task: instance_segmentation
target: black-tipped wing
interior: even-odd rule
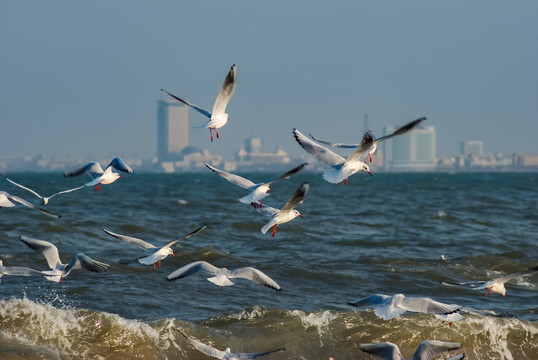
[[[161,90],[173,98],[181,102],[197,111],[205,116],[209,118],[211,118],[211,114],[210,112],[191,103],[168,92],[168,91],[161,89]]]
[[[224,114],[228,103],[234,92],[236,83],[236,67],[234,63],[231,67],[225,79],[221,89],[215,101],[212,111],[213,114]]]
[[[133,171],[130,166],[127,165],[123,160],[118,157],[116,157],[111,161],[107,167],[112,167],[117,170],[131,174],[133,173]]]
[[[245,267],[236,269],[230,271],[229,278],[241,278],[249,280],[254,282],[257,284],[266,286],[279,291],[281,290],[281,286],[275,281],[267,275],[261,271],[255,268],[249,267]]]
[[[384,359],[388,360],[399,359],[403,359],[399,350],[398,346],[390,342],[383,342],[379,343],[367,343],[359,344],[359,348],[365,352]]]
[[[137,238],[120,234],[114,233],[106,229],[103,229],[104,232],[111,236],[124,241],[132,244],[144,250],[147,250],[157,248],[154,245],[144,240]]]
[[[303,202],[306,195],[307,195],[309,188],[309,183],[307,182],[303,182],[298,189],[282,209],[281,211],[286,211],[290,210],[294,208]]]
[[[32,208],[48,216],[56,218],[60,218],[62,216],[61,215],[54,213],[51,212],[36,206],[29,202],[17,196],[9,195],[8,198],[9,199],[16,202],[21,204],[27,207]]]
[[[167,276],[167,280],[171,281],[172,280],[183,278],[190,275],[202,270],[213,274],[220,269],[207,262],[203,261],[198,261],[186,265],[178,269],[171,273]]]
[[[76,169],[72,171],[68,171],[64,172],[64,177],[72,177],[79,176],[85,173],[87,173],[93,178],[97,177],[103,174],[104,172],[99,163],[95,162],[91,162],[86,165]]]
[[[462,345],[460,343],[452,342],[448,342],[433,340],[426,340],[420,343],[414,355],[413,360],[427,360],[432,359],[438,355],[448,351],[459,349]]]
[[[538,272],[538,266],[536,266],[520,272],[510,274],[500,278],[494,279],[497,281],[504,283],[508,281],[518,277],[531,275],[537,272]]]
[[[363,298],[349,302],[350,305],[358,307],[363,307],[376,306],[384,303],[390,296],[385,295],[381,294],[376,294]]]
[[[51,269],[56,269],[57,265],[61,263],[59,253],[57,247],[53,244],[47,241],[30,238],[21,234],[19,237],[20,240],[32,249],[42,253],[47,261],[48,265]]]
[[[84,254],[79,253],[74,256],[68,265],[64,269],[66,276],[71,270],[78,269],[84,269],[92,272],[96,272],[100,273],[108,271],[110,265],[94,260],[88,256]]]
[[[405,297],[400,304],[396,304],[401,308],[413,312],[427,313],[439,315],[448,315],[452,314],[457,313],[461,310],[462,306],[455,304],[446,304],[429,298],[411,297]]]
[[[179,333],[185,337],[185,339],[189,341],[196,349],[205,354],[209,356],[214,357],[218,359],[224,359],[227,354],[225,351],[222,351],[201,342],[189,336],[188,336],[182,332],[180,330],[176,329]]]
[[[369,131],[367,131],[363,136],[363,138],[361,142],[355,151],[348,157],[348,161],[353,160],[360,159],[374,144],[374,138],[373,134]]]
[[[332,167],[337,167],[345,163],[346,159],[323,146],[311,140],[304,135],[299,131],[297,129],[293,129],[293,134],[296,141],[300,144],[303,149],[313,156],[318,160]]]
[[[206,223],[195,230],[187,234],[182,237],[177,239],[170,242],[164,246],[162,247],[164,248],[173,246],[176,243],[182,240],[184,240],[191,237],[199,232],[203,231],[207,226]]]
[[[278,177],[277,177],[265,182],[265,184],[271,184],[274,182],[281,180],[286,179],[290,177],[295,175],[301,171],[308,163],[302,163],[302,164],[290,170],[284,174],[283,174]]]
[[[253,183],[252,181],[235,174],[230,173],[222,170],[220,170],[204,162],[204,165],[214,172],[228,181],[236,185],[245,189],[252,190],[250,189],[256,187],[257,184]]]
[[[421,118],[414,120],[399,128],[392,133],[379,138],[375,141],[377,143],[391,138],[398,135],[401,135],[411,130],[424,120],[426,120],[426,117],[421,117]]]

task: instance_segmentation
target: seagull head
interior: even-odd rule
[[[367,164],[363,164],[363,166],[361,170],[366,172],[370,175],[372,176],[372,174],[368,165]]]
[[[293,212],[293,213],[295,216],[296,217],[302,217],[300,218],[304,217],[299,213],[299,211],[294,209]]]
[[[175,255],[172,248],[168,248],[168,255],[171,255],[175,257]]]

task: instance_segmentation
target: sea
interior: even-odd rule
[[[62,216],[54,219],[27,207],[0,208],[0,258],[6,266],[19,266],[48,270],[44,257],[18,240],[20,235],[52,242],[58,247],[63,263],[79,252],[110,265],[108,273],[95,273],[75,269],[60,283],[51,283],[43,277],[2,276],[0,287],[0,359],[210,359],[193,347],[177,330],[218,349],[231,348],[231,352],[262,352],[284,347],[286,351],[268,355],[266,359],[375,359],[359,349],[359,343],[390,342],[397,344],[405,358],[411,358],[420,342],[429,339],[462,343],[461,348],[438,358],[465,352],[468,359],[538,359],[538,275],[517,278],[506,283],[506,297],[496,293],[483,297],[483,291],[441,285],[440,281],[486,280],[538,266],[538,173],[393,173],[355,174],[346,186],[324,182],[321,173],[306,170],[295,176],[273,184],[271,194],[262,203],[280,209],[304,181],[311,185],[304,202],[297,207],[303,216],[278,226],[275,237],[259,232],[268,219],[238,200],[248,192],[211,172],[172,174],[140,173],[124,174],[119,180],[96,191],[89,187],[53,198],[45,208]],[[421,296],[482,311],[478,314],[464,314],[462,320],[448,324],[429,314],[408,313],[389,321],[378,318],[372,310],[353,307],[347,303],[373,294]],[[181,279],[166,281],[168,273],[199,259],[227,269],[250,266],[263,271],[282,286],[281,292],[243,279],[232,279],[235,285],[221,288],[206,280],[210,276],[200,272]],[[61,173],[10,173],[1,175],[0,189],[38,204],[40,199],[6,181],[5,176],[46,196],[87,182],[84,177],[65,179]],[[143,239],[159,247],[206,224],[205,230],[176,244],[174,257],[167,257],[157,269],[136,261],[145,251],[106,234],[102,229]],[[240,175],[259,183],[279,175],[275,173],[250,172]]]

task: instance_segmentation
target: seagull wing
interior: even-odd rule
[[[64,172],[64,177],[70,177],[79,176],[85,173],[89,173],[92,178],[94,178],[99,176],[104,173],[104,172],[99,163],[95,162],[91,162],[84,166],[69,172]]]
[[[353,153],[349,156],[347,160],[350,161],[357,160],[361,158],[374,144],[374,138],[373,134],[369,131],[367,131],[363,136],[361,143]]]
[[[394,132],[385,136],[379,138],[374,142],[377,143],[389,139],[395,136],[403,134],[411,130],[415,127],[421,122],[427,119],[425,118],[427,117],[422,117],[420,118],[410,122],[394,131]]]
[[[308,192],[309,188],[309,186],[308,182],[303,182],[298,189],[282,209],[281,211],[288,211],[294,208],[303,202],[305,197]]]
[[[448,342],[433,340],[426,340],[420,343],[414,355],[413,360],[427,360],[432,359],[438,355],[448,351],[459,349],[462,345],[460,343],[452,342]]]
[[[251,190],[257,186],[258,185],[249,180],[238,175],[233,174],[228,172],[217,169],[214,167],[204,162],[204,165],[214,172],[228,181],[236,185],[245,189]]]
[[[346,160],[341,156],[337,154],[325,147],[311,140],[301,133],[301,132],[294,128],[293,130],[293,134],[296,140],[301,146],[302,148],[313,156],[318,160],[332,167],[337,167],[343,164]]]
[[[400,303],[396,304],[399,307],[408,311],[423,313],[427,313],[434,314],[443,319],[448,320],[456,320],[461,318],[460,312],[461,306],[456,304],[447,304],[436,301],[429,298],[404,297]]]
[[[380,357],[386,360],[403,359],[398,346],[390,342],[383,342],[379,343],[367,343],[359,344],[359,348],[367,353]]]
[[[235,354],[236,357],[243,360],[243,359],[247,360],[248,359],[254,359],[258,357],[264,356],[272,353],[286,351],[286,349],[284,348],[280,348],[275,350],[265,352],[251,353],[239,353]]]
[[[176,243],[180,241],[188,238],[198,233],[199,232],[204,230],[207,226],[206,224],[202,225],[202,226],[182,237],[172,241],[162,247],[165,248],[173,246]]]
[[[180,330],[176,329],[179,333],[185,337],[196,349],[205,354],[219,359],[223,359],[226,355],[226,352],[224,351],[219,350],[201,342],[189,336],[188,336],[182,332]]]
[[[53,244],[47,241],[30,238],[21,234],[19,237],[21,241],[34,250],[41,252],[47,261],[49,267],[54,270],[59,266],[57,265],[62,265],[57,247]]]
[[[234,92],[236,83],[236,66],[232,65],[225,79],[221,89],[216,99],[212,110],[212,114],[216,115],[217,114],[224,114],[228,103]]]
[[[460,287],[468,287],[474,289],[483,289],[488,282],[482,281],[480,281],[458,282],[443,281],[439,282],[443,285],[447,286]]]
[[[211,118],[211,114],[210,112],[191,103],[174,95],[170,93],[165,90],[161,89],[161,91],[165,92],[167,94],[177,100],[192,108],[205,116],[209,118]]]
[[[33,190],[26,187],[17,183],[14,181],[8,178],[6,178],[6,180],[14,185],[19,187],[23,189],[28,191],[34,195],[39,198],[43,198],[43,197]]]
[[[0,274],[6,275],[21,276],[43,275],[44,274],[40,271],[25,267],[21,267],[13,266],[15,267],[7,266],[9,267],[1,266],[0,264]]]
[[[10,195],[9,194],[8,199],[14,201],[23,205],[27,207],[35,209],[48,216],[56,218],[58,218],[62,216],[51,212],[36,206],[29,202],[17,196]]]
[[[354,149],[358,147],[360,145],[358,144],[354,144],[338,143],[334,143],[322,140],[317,139],[311,134],[309,134],[312,139],[319,143],[330,146],[340,148],[352,148]]]
[[[169,281],[186,277],[199,271],[202,270],[214,275],[219,268],[218,268],[207,262],[203,261],[197,261],[184,266],[176,270],[168,275],[167,278]]]
[[[115,233],[112,232],[106,229],[103,229],[104,232],[116,238],[132,244],[144,250],[147,250],[156,248],[156,246],[155,246],[150,243],[138,238],[123,235]]]
[[[70,262],[65,268],[65,276],[69,274],[71,270],[78,269],[84,269],[89,271],[96,272],[100,273],[108,271],[110,265],[94,260],[88,256],[84,254],[79,253],[74,256]]]
[[[229,278],[241,278],[249,280],[254,282],[260,285],[263,285],[274,289],[280,291],[281,289],[280,285],[263,272],[255,268],[249,267],[244,267],[236,269],[230,271]]]
[[[274,182],[281,180],[286,179],[290,177],[295,175],[301,171],[308,163],[304,163],[300,165],[277,177],[265,182],[264,184],[271,184]]]
[[[48,197],[49,200],[58,195],[65,194],[63,193],[68,193],[81,189],[85,187],[85,185],[84,185],[74,188],[61,191],[51,195],[51,196]]]
[[[254,202],[250,204],[255,208],[257,212],[265,216],[272,216],[280,212],[280,210],[266,205],[264,205],[261,208],[259,202]]]
[[[116,157],[111,161],[107,167],[112,167],[117,170],[120,171],[125,172],[130,174],[134,173],[131,167],[126,164],[123,160],[118,157]]]
[[[534,267],[520,272],[510,274],[500,278],[495,279],[492,281],[496,281],[504,283],[515,278],[523,276],[527,276],[535,273],[538,272],[538,265]]]

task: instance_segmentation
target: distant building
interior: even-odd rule
[[[166,101],[160,100],[158,103],[157,115],[158,135],[158,149],[157,153],[159,162],[172,161],[183,159],[182,150],[189,146],[189,130],[188,107],[176,101]]]
[[[460,154],[464,156],[479,156],[483,155],[483,141],[461,141],[460,146]]]
[[[384,170],[408,170],[412,171],[425,170],[433,170],[436,165],[436,139],[435,128],[432,126],[426,126],[426,127],[414,129],[407,133],[382,142],[383,150],[383,164]],[[391,133],[397,129],[392,126],[384,128],[384,136]]]
[[[241,145],[236,155],[236,161],[229,161],[225,162],[225,170],[230,171],[248,169],[264,170],[281,168],[284,164],[289,164],[291,160],[285,151],[280,146],[275,153],[262,152],[262,142],[261,138],[247,138],[243,147]]]

